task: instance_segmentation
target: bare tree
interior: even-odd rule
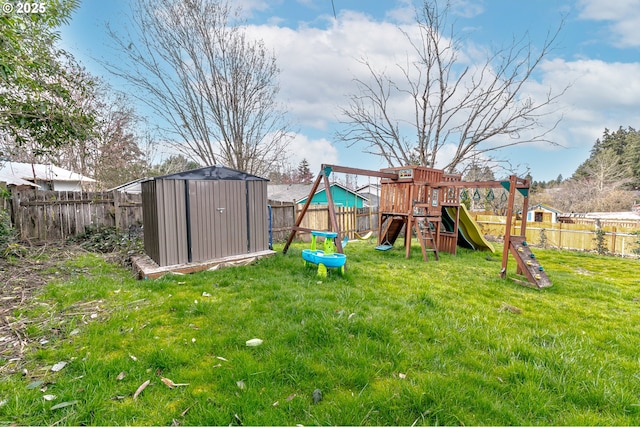
[[[171,142],[175,148],[189,158],[206,165],[221,163],[234,168],[256,174],[266,174],[270,167],[282,157],[290,137],[283,111],[276,101],[279,70],[274,56],[268,52],[263,42],[249,39],[238,18],[238,13],[225,1],[189,0],[141,0],[134,5],[132,33],[124,37],[110,30],[110,36],[124,56],[121,61],[104,64],[112,73],[123,78],[139,90],[138,98],[151,107],[167,125],[166,132],[172,135]]]
[[[454,154],[443,166],[449,172],[454,172],[461,163],[473,156],[506,147],[531,142],[553,142],[548,139],[549,132],[558,124],[559,118],[547,129],[542,128],[541,119],[553,113],[550,108],[567,89],[557,93],[547,92],[544,98],[536,100],[523,94],[523,90],[536,69],[551,52],[562,25],[554,32],[549,33],[542,47],[537,52],[525,37],[513,40],[512,44],[489,55],[485,62],[476,67],[466,65],[459,56],[462,44],[448,18],[449,2],[441,9],[437,0],[425,0],[423,7],[416,13],[417,37],[405,32],[415,59],[408,59],[406,64],[396,64],[402,77],[396,82],[384,71],[379,71],[365,58],[361,62],[367,67],[371,77],[370,81],[356,79],[357,93],[349,96],[349,104],[343,110],[345,130],[338,133],[338,138],[350,145],[365,143],[368,152],[382,157],[392,166],[415,164],[433,167],[442,157],[442,148],[452,143]],[[398,105],[408,103],[414,107],[410,118],[398,114]]]

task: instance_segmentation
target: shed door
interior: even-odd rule
[[[190,181],[189,188],[192,251],[192,261],[194,262],[210,260],[233,255],[243,254],[247,252],[247,231],[245,186],[243,181]]]

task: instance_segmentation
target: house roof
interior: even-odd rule
[[[2,162],[0,165],[0,175],[7,177],[11,177],[27,181],[41,181],[56,181],[79,182],[96,182],[96,180],[68,170],[52,165],[23,163],[17,162]],[[25,184],[15,184],[18,185],[27,185]]]
[[[558,215],[562,214],[562,212],[545,204],[540,203],[528,208],[528,212],[533,211],[540,209],[541,209],[558,214]]]
[[[23,186],[30,186],[36,188],[40,188],[40,186],[31,182],[15,176],[3,170],[0,170],[0,182],[4,182],[8,185]]]
[[[626,212],[601,212],[581,213],[577,213],[563,214],[562,217],[573,218],[598,219],[605,220],[609,220],[640,221],[640,213],[631,211]]]
[[[191,170],[156,177],[150,179],[169,179],[200,180],[232,180],[255,181],[257,180],[268,181],[268,179],[262,178],[245,172],[219,165],[215,165]]]
[[[270,200],[286,202],[300,202],[305,201],[308,197],[312,187],[312,184],[269,184],[267,188],[268,192],[268,199]],[[368,199],[357,193],[338,183],[332,183],[330,187],[339,187],[365,201]],[[315,195],[324,191],[325,189],[324,185],[320,185],[318,189],[314,194]]]
[[[331,186],[329,187],[338,187],[343,189],[348,192],[365,201],[367,201],[367,198],[344,186],[338,183],[333,183],[329,185]],[[314,196],[319,193],[324,192],[325,188],[326,187],[322,186],[314,193]],[[308,191],[307,193],[302,200],[300,198],[299,202],[306,200],[308,196]]]
[[[356,190],[357,193],[363,193],[374,194],[378,193],[378,195],[381,191],[381,186],[377,184],[371,183],[373,184],[368,184],[358,187]]]
[[[141,178],[134,180],[106,190],[109,192],[114,191],[118,191],[124,193],[137,194],[141,193],[141,182],[149,179],[147,178]]]
[[[268,199],[270,200],[286,202],[296,202],[308,196],[312,186],[312,184],[269,184],[267,187]]]

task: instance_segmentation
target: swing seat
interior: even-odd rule
[[[376,248],[375,249],[379,251],[387,251],[393,248],[393,246],[389,244],[381,244],[383,245],[376,246]]]
[[[367,240],[372,237],[373,233],[374,232],[370,231],[363,235],[358,234],[360,233],[354,232],[354,233],[357,239],[362,240]]]

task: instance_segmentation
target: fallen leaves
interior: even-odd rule
[[[71,406],[76,404],[80,402],[77,400],[72,400],[74,401],[70,401],[64,402],[54,405],[49,409],[54,410],[55,410],[70,406]]]
[[[323,395],[321,390],[319,389],[315,389],[312,393],[312,400],[314,404],[316,404],[320,402],[323,398]]]
[[[67,362],[61,361],[62,362],[58,362],[51,367],[51,371],[53,372],[57,372],[63,369],[67,364]]]
[[[133,399],[136,400],[137,398],[142,392],[150,383],[152,381],[148,380],[147,380],[139,386],[135,393],[133,395]]]
[[[161,382],[162,382],[168,387],[172,389],[172,388],[186,386],[190,385],[187,383],[174,383],[171,379],[163,377],[161,377]]]
[[[246,346],[250,347],[254,347],[259,346],[263,343],[263,340],[258,338],[254,338],[247,341],[246,342]]]
[[[30,383],[26,386],[26,389],[29,390],[37,388],[44,384],[44,381],[40,380],[37,380]]]

